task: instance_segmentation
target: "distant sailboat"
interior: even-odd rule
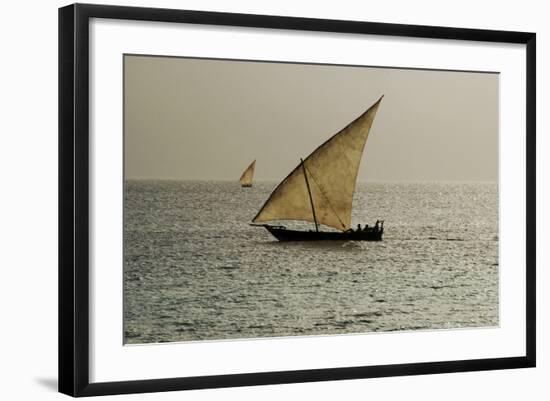
[[[256,160],[254,160],[247,168],[243,173],[240,178],[239,180],[242,187],[252,187],[253,175],[254,175],[255,167]]]
[[[351,229],[351,217],[352,205],[358,171],[366,141],[383,95],[379,100],[360,116],[317,148],[290,173],[274,190],[252,221],[258,223],[279,220],[297,220],[315,223],[315,230],[305,231],[291,230],[279,225],[251,224],[264,227],[280,241],[341,240],[381,241],[383,232],[383,220],[377,221],[374,226],[355,230]],[[340,231],[319,231],[320,223]]]

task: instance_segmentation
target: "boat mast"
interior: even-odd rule
[[[313,216],[316,230],[316,232],[319,232],[318,227],[314,205],[310,189],[309,183],[306,172],[305,166],[302,158],[300,158],[301,162],[308,192],[310,200],[312,211]]]

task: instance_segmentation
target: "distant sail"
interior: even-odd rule
[[[252,185],[253,177],[255,169],[255,164],[256,160],[254,160],[247,168],[243,173],[240,178],[240,180],[241,186],[246,187],[251,187]]]
[[[349,229],[351,225],[351,211],[357,176],[365,144],[382,97],[376,103],[360,116],[317,148],[300,164],[277,186],[253,220],[256,223],[277,220],[297,220],[313,222],[312,203],[314,205],[317,223],[326,225],[342,231]],[[310,199],[304,174],[307,174],[311,195]]]

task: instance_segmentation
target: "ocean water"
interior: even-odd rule
[[[337,242],[280,243],[263,228],[248,225],[277,183],[261,182],[244,189],[234,182],[192,181],[153,181],[131,180],[125,182],[124,225],[124,323],[126,343],[141,343],[356,333],[380,331],[444,329],[497,326],[499,321],[498,216],[498,188],[496,183],[359,183],[355,194],[352,222],[372,225],[378,219],[386,220],[383,242]],[[310,223],[294,223],[297,227],[312,228]]]

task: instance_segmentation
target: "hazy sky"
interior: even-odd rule
[[[260,180],[282,180],[304,158],[323,142],[367,109],[383,94],[384,96],[367,142],[359,173],[359,181],[376,180],[445,180],[496,181],[498,177],[498,120],[499,74],[310,65],[210,60],[160,57],[125,56],[125,178],[191,179],[237,180],[253,159],[257,159],[255,179]]]

